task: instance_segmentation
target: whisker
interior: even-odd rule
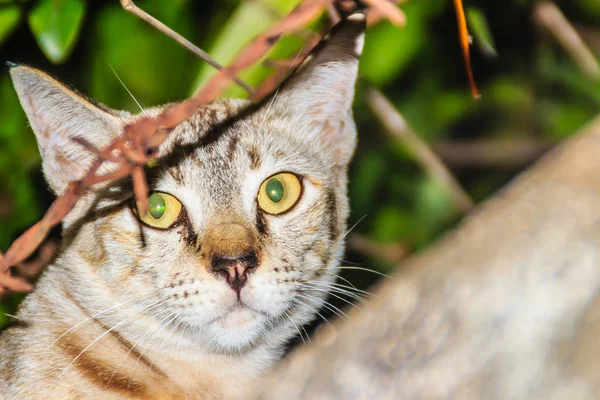
[[[145,114],[146,116],[146,112],[138,101],[124,83],[116,72],[115,70],[109,62],[108,64],[112,71],[115,75],[118,80],[141,110],[141,112]]]
[[[317,288],[314,287],[309,285],[301,285],[304,287],[308,289],[308,290],[312,290],[328,294],[341,300],[345,302],[351,306],[359,309],[361,308],[357,305],[346,299],[342,297],[335,294],[334,295],[334,291]],[[350,295],[347,296],[351,297]]]
[[[340,240],[344,239],[363,219],[368,215],[366,214],[358,220],[341,238]]]
[[[342,311],[338,308],[332,305],[328,302],[324,300],[321,300],[316,297],[310,295],[306,293],[301,294],[303,295],[313,299],[314,300],[319,301],[323,301],[323,306],[330,310],[331,311],[339,317],[344,319],[348,319],[347,315]]]
[[[284,315],[288,318],[295,328],[304,344],[306,344],[306,342],[303,336],[298,327],[289,314],[284,309],[283,311]]]
[[[86,322],[92,320],[105,313],[133,302],[134,300],[129,301],[120,303],[102,311],[95,314],[85,319],[68,329],[59,336],[51,343],[46,348],[41,354],[43,355],[47,351],[56,343],[62,338],[66,335],[73,331]]]
[[[327,284],[323,284],[319,282],[305,282],[305,284],[311,285],[312,288],[317,287],[322,289],[320,290],[324,290],[327,292],[334,292],[351,298],[361,302],[366,305],[369,302],[366,300],[359,294],[346,289]]]
[[[392,277],[384,273],[370,269],[362,267],[354,266],[340,266],[339,269],[352,270],[358,270],[370,272],[390,279],[395,279]]]
[[[355,285],[347,279],[341,276],[334,273],[335,276],[339,279],[344,281],[349,284],[349,285],[355,289],[357,289]]]
[[[308,308],[321,318],[324,321],[334,329],[336,328],[331,324],[329,320],[328,320],[321,314],[319,312],[309,305],[303,302],[298,302],[302,305]],[[303,295],[298,292],[296,292],[297,297],[299,295]]]
[[[120,362],[117,366],[113,371],[107,382],[106,386],[107,386],[111,383],[110,382],[114,376],[121,366],[125,361],[129,355],[138,345],[137,343],[132,343],[132,345],[128,351],[122,358]],[[149,335],[149,332],[145,332],[138,341],[142,341],[145,337]],[[170,311],[167,309],[165,309],[160,311],[157,315],[161,315],[162,313]]]
[[[120,322],[114,325],[96,338],[79,353],[66,367],[62,369],[62,370],[54,380],[53,383],[61,377],[68,369],[72,365],[90,348],[96,343],[108,334],[113,331],[119,326],[137,316],[137,314],[134,314],[124,319]],[[152,305],[145,307],[146,308],[153,307],[167,300],[165,299],[159,301]]]
[[[154,347],[152,343],[158,334],[176,317],[176,313],[172,311],[168,310],[162,310],[170,312],[163,318],[156,323],[161,326],[152,336],[149,341],[147,346],[151,351]],[[140,350],[140,354],[137,358],[135,363],[131,370],[131,374],[128,383],[128,391],[132,381],[135,371],[140,360],[144,353],[144,352]],[[163,321],[167,319],[167,318],[171,318],[167,324],[162,324]],[[153,367],[152,361],[148,367],[148,371]],[[131,348],[133,349],[136,345]]]
[[[353,286],[348,286],[343,284],[337,283],[333,283],[311,282],[312,284],[324,286],[329,287],[334,287],[339,289],[346,290],[350,293],[357,292],[355,293],[360,293],[370,297],[374,297],[376,296],[367,291],[359,289]]]

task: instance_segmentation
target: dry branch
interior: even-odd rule
[[[586,45],[577,31],[571,24],[556,4],[550,1],[539,1],[534,8],[534,15],[540,25],[545,29],[550,32],[573,59],[579,67],[588,77],[597,79],[600,78],[600,67],[593,53]]]
[[[473,202],[469,196],[462,188],[460,184],[432,150],[412,131],[402,116],[395,108],[391,102],[377,89],[370,87],[367,92],[367,103],[370,109],[382,123],[390,134],[396,139],[402,141],[414,154],[417,160],[427,172],[430,177],[437,182],[449,192],[454,199],[457,209],[462,212],[466,212],[473,206]]]
[[[473,75],[471,64],[470,52],[469,47],[470,49],[471,38],[467,29],[467,25],[462,3],[462,0],[453,0],[456,13],[459,32],[459,38],[466,68],[467,74],[473,97],[479,98],[480,94]]]
[[[522,167],[538,158],[553,146],[554,142],[528,137],[525,133],[511,138],[498,138],[467,140],[447,140],[439,141],[433,144],[433,149],[444,163],[455,168],[477,168],[481,167],[492,168],[509,168]]]
[[[597,149],[600,142],[600,121],[599,117],[580,133],[551,152],[491,200],[483,204],[453,232],[425,252],[406,261],[391,280],[386,280],[373,290],[374,297],[366,307],[346,311],[350,319],[334,321],[335,330],[323,325],[307,346],[302,346],[288,356],[265,382],[260,382],[261,399],[600,399],[600,348],[597,343],[600,329],[600,162]]]
[[[224,67],[205,52],[161,22],[135,5],[132,0],[120,0],[122,7],[127,11],[135,15],[170,37],[199,57],[207,62],[212,66],[218,70]],[[248,92],[252,94],[252,87],[240,79],[235,76],[234,81]]]

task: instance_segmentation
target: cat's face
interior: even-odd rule
[[[179,326],[175,333],[186,330],[185,338],[197,341],[201,337],[220,349],[242,348],[256,340],[260,334],[290,323],[289,318],[299,325],[306,323],[321,306],[327,284],[334,279],[342,252],[347,208],[345,167],[334,165],[319,143],[301,140],[292,122],[283,115],[275,116],[272,111],[261,111],[236,123],[209,145],[196,146],[184,154],[166,158],[163,165],[149,170],[151,189],[155,194],[149,198],[158,219],[149,214],[141,228],[145,242],[143,247],[138,219],[129,202],[115,213],[94,221],[94,245],[103,245],[107,260],[104,264],[106,283],[119,292],[119,301],[152,298],[167,300],[149,312],[158,320],[172,318]],[[188,143],[195,141],[215,111],[231,115],[239,108],[240,102],[223,101],[201,110],[196,117],[178,127],[172,141]]]
[[[323,303],[329,283],[334,280],[343,251],[343,240],[348,212],[345,172],[355,145],[355,129],[351,109],[364,21],[351,20],[332,34],[312,60],[261,106],[246,112],[242,101],[222,100],[200,109],[193,117],[176,128],[162,146],[156,167],[148,169],[151,211],[141,218],[124,183],[108,186],[87,197],[66,221],[66,233],[73,238],[58,267],[93,271],[94,281],[88,284],[89,297],[111,304],[122,304],[123,311],[140,315],[121,329],[147,348],[159,343],[175,353],[199,347],[213,351],[238,352],[264,341],[280,344],[312,318]],[[41,73],[23,66],[11,70],[15,85],[37,137],[44,162],[44,170],[52,188],[60,194],[68,181],[79,178],[92,158],[69,139],[80,136],[100,147],[109,143],[134,116],[99,109]],[[160,112],[158,108],[146,110],[146,115]]]

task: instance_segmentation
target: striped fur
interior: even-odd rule
[[[327,293],[303,289],[303,282],[332,283],[342,256],[348,210],[346,170],[355,146],[356,134],[351,108],[365,16],[358,15],[340,24],[305,64],[274,95],[259,106],[249,108],[240,100],[221,100],[204,107],[176,129],[161,147],[157,167],[147,170],[152,189],[170,193],[181,201],[185,210],[174,228],[160,231],[139,224],[131,208],[131,182],[124,181],[98,187],[82,200],[64,222],[64,244],[60,256],[44,273],[35,290],[20,307],[15,324],[0,336],[0,397],[11,399],[114,399],[237,398],[242,396],[281,355],[285,344],[297,331],[297,327],[312,321]],[[79,136],[101,148],[121,133],[125,124],[135,120],[136,116],[99,107],[38,70],[22,66],[11,69],[14,84],[38,140],[46,177],[53,191],[62,194],[68,182],[81,176],[93,158],[70,139]],[[255,198],[262,181],[280,171],[291,171],[302,178],[304,192],[293,210],[275,217],[258,210]],[[215,251],[236,252],[238,247],[253,249],[259,263],[238,295],[220,275],[211,272],[209,255]],[[145,110],[145,115],[156,115],[162,107]]]

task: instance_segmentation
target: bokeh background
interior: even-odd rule
[[[560,2],[464,0],[473,40],[472,53],[474,73],[483,96],[475,101],[470,93],[457,36],[456,20],[451,0],[408,0],[400,5],[409,23],[401,29],[384,20],[368,29],[355,108],[360,143],[350,171],[351,214],[348,252],[344,264],[354,269],[344,270],[343,276],[359,288],[368,288],[380,275],[359,269],[364,267],[385,274],[402,266],[402,259],[413,252],[421,250],[458,222],[466,214],[449,191],[422,166],[422,156],[397,136],[390,134],[370,109],[367,93],[372,84],[389,98],[412,132],[421,138],[448,168],[475,203],[481,202],[554,145],[576,131],[600,111],[600,74],[597,61],[600,54],[600,2],[596,0],[568,0]],[[182,99],[191,95],[215,70],[152,27],[123,10],[117,0],[0,0],[0,61],[24,63],[43,69],[109,107],[137,112],[138,107],[119,81],[118,76],[144,107]],[[8,67],[0,67],[0,251],[4,251],[19,234],[41,217],[53,199],[42,177],[36,143],[9,79]],[[249,40],[294,7],[299,0],[141,0],[135,3],[226,64]],[[305,33],[283,38],[268,56],[270,60],[293,57],[303,46]],[[0,327],[7,322],[23,295],[10,295],[0,299]],[[272,71],[272,67],[260,64],[240,76],[255,86]],[[561,44],[560,37],[571,28],[579,35],[588,59],[571,46]],[[329,22],[326,14],[311,26],[316,30],[324,30]],[[548,19],[548,10],[560,11],[563,19]],[[227,95],[244,96],[242,91],[233,87]],[[344,307],[342,300],[332,299],[333,306]],[[52,239],[60,238],[60,230],[53,231]],[[323,315],[330,318],[332,310],[324,310]]]

